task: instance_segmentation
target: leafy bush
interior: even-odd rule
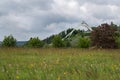
[[[99,26],[94,30],[92,31],[91,36],[92,45],[97,47],[100,48],[117,48],[117,45],[115,41],[115,35],[116,37],[115,33],[117,29],[116,28],[112,26],[107,24],[106,22],[105,24],[103,24]]]
[[[16,45],[16,39],[11,35],[7,36],[5,36],[3,41],[2,44],[3,47],[15,47]]]
[[[120,47],[120,37],[116,37],[116,42],[119,49]]]
[[[63,41],[64,47],[71,47],[71,44],[69,40],[66,39]]]
[[[30,38],[29,40],[25,45],[25,46],[30,47],[32,47],[36,48],[43,47],[44,43],[37,37],[33,37],[35,38]]]
[[[58,47],[56,48],[63,47],[64,47],[64,44],[61,37],[57,35],[57,36],[54,37],[53,42],[53,47]]]
[[[90,39],[86,37],[81,37],[78,42],[78,47],[81,48],[89,48],[90,46]]]

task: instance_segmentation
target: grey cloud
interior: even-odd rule
[[[0,4],[0,13],[6,14],[13,13],[18,13],[16,14],[27,12],[31,12],[32,9],[37,8],[41,10],[47,10],[51,8],[51,4],[53,3],[53,0],[46,0],[48,1],[44,0],[4,0],[6,1],[1,1]]]
[[[91,3],[99,5],[116,5],[120,6],[119,4],[120,2],[119,0],[75,0],[80,3],[79,4]]]
[[[2,40],[5,34],[6,35],[12,34],[19,40],[26,40],[30,37],[33,36],[37,36],[43,39],[44,38],[52,34],[59,33],[59,32],[77,24],[81,21],[84,20],[89,24],[92,26],[94,25],[98,25],[103,22],[110,22],[111,20],[118,24],[120,24],[119,22],[120,18],[120,4],[119,6],[120,1],[118,0],[76,0],[1,0],[0,5],[0,31],[1,37],[0,35],[0,40]]]
[[[53,0],[20,0],[20,2],[15,2],[17,3],[21,5],[21,6],[33,8],[35,7],[39,7],[39,8],[44,10],[49,9],[50,9],[53,2]]]

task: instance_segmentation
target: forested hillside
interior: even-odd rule
[[[63,39],[75,28],[70,28],[68,29],[63,31],[55,35],[50,35],[52,36],[48,37],[42,41],[46,42],[44,43],[50,44],[52,41],[54,37],[54,36],[58,35]],[[75,29],[71,35],[72,36],[67,37],[70,39],[74,38],[76,36],[80,36],[81,37],[86,36],[90,36],[90,33],[86,33],[88,32],[83,30],[78,29],[78,30]]]

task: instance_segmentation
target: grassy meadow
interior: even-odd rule
[[[113,50],[103,50],[97,49],[99,50],[83,49],[76,49],[72,48],[66,49],[58,49],[52,48],[44,49],[17,48],[0,48],[0,80],[120,80],[120,51],[119,49]]]

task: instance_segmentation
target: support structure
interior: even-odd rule
[[[88,29],[88,31],[90,31],[91,33],[92,29],[85,21],[83,21],[76,27],[82,26]],[[72,31],[65,36],[62,40],[66,39],[66,38],[70,37],[75,30],[74,28]]]

